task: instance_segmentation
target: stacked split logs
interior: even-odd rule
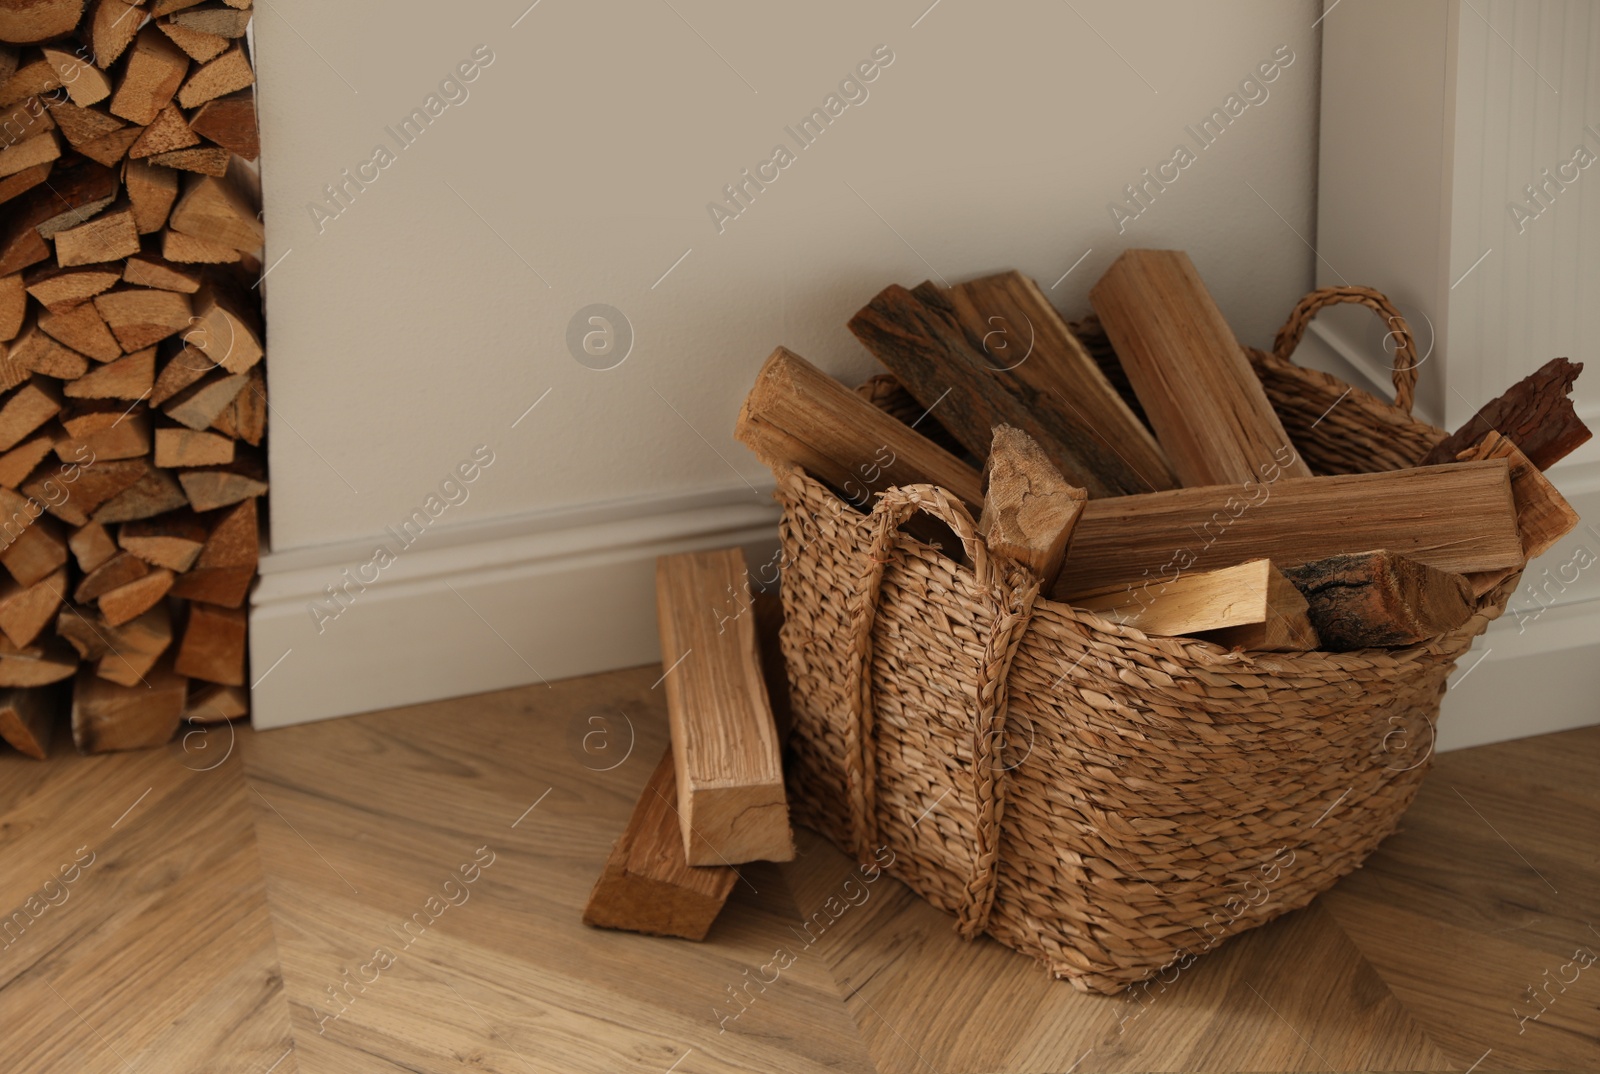
[[[1293,445],[1252,366],[1187,256],[1180,251],[1128,250],[1091,290],[1090,300],[1111,347],[1092,356],[1032,281],[1014,271],[950,286],[887,287],[851,320],[850,329],[889,370],[910,407],[876,407],[782,347],[768,359],[746,401],[735,434],[766,461],[799,466],[865,511],[871,495],[894,485],[936,483],[969,505],[992,550],[1031,567],[1052,597],[1151,635],[1197,637],[1240,650],[1346,650],[1414,644],[1465,624],[1475,602],[1572,529],[1578,518],[1541,472],[1590,437],[1568,398],[1580,366],[1557,358],[1490,404],[1408,469],[1315,477]]]
[[[260,300],[258,138],[247,41],[252,0],[28,0],[0,5],[0,500],[0,736],[25,753],[43,758],[56,716],[70,705],[74,741],[83,752],[161,746],[184,720],[225,721],[247,713],[245,604],[259,555],[259,499],[266,491],[263,446],[266,406]]]

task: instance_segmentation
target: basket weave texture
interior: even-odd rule
[[[972,938],[985,934],[1036,959],[1083,991],[1111,993],[1202,953],[1224,939],[1304,905],[1362,862],[1396,827],[1426,771],[1446,676],[1515,589],[1514,576],[1483,597],[1473,618],[1458,630],[1413,647],[1337,653],[1236,653],[1194,639],[1154,637],[1042,596],[1038,580],[1019,564],[989,554],[966,507],[940,487],[919,485],[890,489],[864,515],[798,468],[775,464],[784,556],[782,641],[794,705],[788,782],[795,817],[865,862],[881,844],[895,851],[895,874]],[[1407,467],[1444,434],[1408,414],[1417,362],[1404,322],[1381,295],[1360,287],[1316,291],[1297,307],[1271,355],[1253,350],[1250,357],[1297,450],[1318,474]],[[1351,300],[1373,307],[1396,331],[1397,406],[1287,359],[1308,320],[1323,305]],[[917,511],[942,520],[961,542],[964,563],[905,534],[899,527]],[[897,414],[897,386],[877,377],[862,393]],[[1092,322],[1075,325],[1091,349],[1104,346]]]

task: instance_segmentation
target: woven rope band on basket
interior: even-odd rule
[[[1426,769],[1447,674],[1515,589],[1515,576],[1481,599],[1475,616],[1459,630],[1412,647],[1339,653],[1234,653],[1194,639],[1153,637],[1045,597],[1027,569],[988,552],[965,505],[930,484],[891,489],[864,515],[797,467],[775,469],[785,561],[783,643],[794,709],[789,782],[795,816],[864,861],[881,845],[895,851],[894,874],[934,906],[953,914],[962,936],[986,934],[1037,959],[1081,990],[1110,993],[1310,901],[1363,860],[1396,827]],[[1279,335],[1276,354],[1249,354],[1296,447],[1317,474],[1407,467],[1443,435],[1396,406],[1288,359],[1308,319],[1326,304],[1355,301],[1377,310],[1396,335],[1396,392],[1409,405],[1417,361],[1405,324],[1380,293],[1342,287],[1308,295]],[[901,526],[919,512],[943,523],[954,537],[943,551],[906,535]],[[861,390],[888,413],[917,415],[893,380],[879,377]],[[1075,325],[1092,353],[1108,351],[1092,322]]]

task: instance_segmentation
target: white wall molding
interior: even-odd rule
[[[776,546],[777,506],[742,484],[735,488],[614,503],[431,530],[366,584],[358,570],[380,545],[397,546],[384,536],[264,556],[251,619],[254,725],[261,729],[648,663],[659,659],[654,603],[655,557],[692,549],[740,545],[765,559]],[[329,585],[344,591],[337,601],[328,597]],[[313,615],[312,605],[338,613]]]
[[[1600,717],[1595,706],[1600,687],[1600,599],[1594,598],[1559,604],[1519,616],[1510,611],[1494,622],[1459,663],[1441,707],[1437,747],[1441,752],[1591,725]],[[1600,546],[1592,537],[1591,547]]]
[[[1318,284],[1355,283],[1380,288],[1397,304],[1428,352],[1419,371],[1417,415],[1447,429],[1458,428],[1476,409],[1553,357],[1564,356],[1591,367],[1574,392],[1578,413],[1592,428],[1600,418],[1600,402],[1592,391],[1600,310],[1592,298],[1600,273],[1600,187],[1593,178],[1551,184],[1535,220],[1518,220],[1510,208],[1588,138],[1600,95],[1600,11],[1573,0],[1520,4],[1505,0],[1420,0],[1411,4],[1343,0],[1324,8],[1317,239]],[[1600,444],[1592,441],[1550,469],[1549,477],[1586,522],[1527,568],[1506,612],[1463,659],[1444,704],[1439,746],[1452,748],[1566,729],[1600,720],[1600,527]],[[1307,363],[1390,393],[1381,326],[1368,311],[1341,307],[1318,318],[1308,335]]]

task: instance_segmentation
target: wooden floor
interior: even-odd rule
[[[1600,964],[1580,969],[1600,948],[1600,727],[1440,756],[1403,828],[1360,870],[1309,908],[1231,941],[1143,1000],[1082,996],[994,942],[962,943],[947,919],[892,882],[876,885],[743,1010],[726,997],[782,946],[800,947],[789,928],[839,890],[851,864],[806,832],[794,863],[751,866],[705,944],[588,930],[578,922],[584,898],[666,740],[655,667],[258,734],[223,726],[162,751],[80,759],[63,740],[48,764],[0,753],[0,909],[12,915],[0,957],[0,1070],[8,1074],[445,1072],[1040,1071],[1600,1070]]]

